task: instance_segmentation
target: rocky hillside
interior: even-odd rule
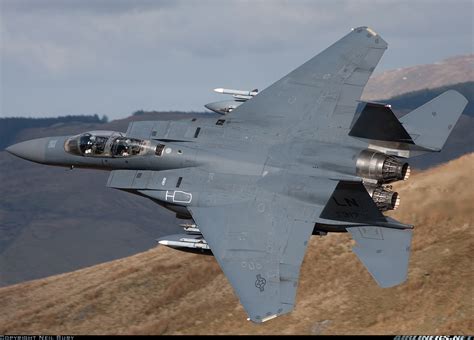
[[[419,65],[387,71],[371,77],[366,87],[362,96],[363,100],[374,100],[394,97],[405,93],[434,88],[455,84],[474,81],[474,54],[452,57],[433,64]]]
[[[401,207],[392,216],[402,221],[416,224],[407,283],[388,289],[379,288],[351,251],[351,240],[347,234],[337,234],[312,238],[305,258],[294,312],[259,325],[246,321],[246,315],[213,257],[188,254],[161,247],[130,257],[68,273],[6,287],[0,289],[0,334],[233,334],[474,334],[473,242],[474,212],[472,205],[474,198],[472,171],[474,167],[474,153],[435,168],[414,174],[407,182],[398,183],[395,187],[402,195]]]

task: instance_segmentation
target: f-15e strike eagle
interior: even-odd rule
[[[408,178],[410,170],[407,158],[424,153],[440,151],[465,107],[468,101],[456,91],[447,91],[398,120],[387,104],[359,101],[367,81],[388,46],[382,37],[368,27],[359,27],[263,91],[243,91],[220,89],[215,91],[234,95],[234,100],[208,104],[207,108],[222,114],[220,118],[197,117],[183,121],[149,121],[131,122],[126,133],[107,131],[91,131],[79,135],[35,139],[10,146],[7,151],[24,159],[48,165],[111,170],[107,186],[146,197],[189,221],[182,234],[160,238],[158,243],[178,249],[212,254],[229,280],[251,320],[260,323],[293,310],[301,265],[310,235],[323,235],[329,232],[349,232],[356,242],[353,251],[381,287],[390,287],[406,281],[413,227],[383,215],[384,211],[395,209],[399,203],[399,195],[391,190],[390,183]]]

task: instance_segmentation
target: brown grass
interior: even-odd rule
[[[404,222],[416,224],[408,279],[405,284],[389,289],[379,288],[351,251],[351,239],[346,233],[312,238],[305,258],[294,312],[260,325],[246,321],[246,315],[214,258],[184,253],[161,247],[130,257],[73,272],[11,286],[0,289],[0,333],[81,334],[425,334],[470,334],[474,332],[473,244],[474,190],[471,177],[474,169],[474,153],[436,168],[415,174],[409,181],[395,184],[402,197],[401,206],[392,216]]]

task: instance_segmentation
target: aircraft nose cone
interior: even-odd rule
[[[46,147],[48,142],[48,138],[40,138],[38,139],[30,140],[18,143],[10,146],[6,148],[6,151],[18,157],[31,161],[40,163],[44,163],[45,161]]]

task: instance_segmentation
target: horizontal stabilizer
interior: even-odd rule
[[[458,92],[453,90],[449,90],[404,116],[400,120],[406,130],[418,146],[435,151],[440,151],[443,147],[446,141],[468,102],[466,98]]]
[[[412,237],[412,229],[401,229],[387,228],[375,226],[366,226],[362,227],[351,227],[346,229],[357,243],[353,250],[354,252],[381,288],[391,287],[399,284],[405,281],[407,277],[411,241]]]

